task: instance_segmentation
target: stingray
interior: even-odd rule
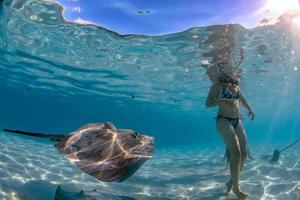
[[[224,162],[226,158],[226,164],[225,171],[228,167],[230,162],[230,152],[228,148],[226,148],[222,161],[223,162]],[[250,153],[249,147],[247,145],[247,155],[250,160],[254,160],[253,156]]]
[[[149,136],[141,135],[130,129],[117,129],[110,121],[105,123],[98,123],[88,124],[71,133],[66,135],[56,134],[52,134],[34,133],[16,130],[4,129],[4,131],[14,133],[49,139],[54,142],[54,144],[58,151],[68,159],[72,163],[76,165],[80,170],[97,179],[106,182],[120,182],[125,180],[136,172],[144,162],[151,158],[154,152],[154,138]]]
[[[268,160],[269,159],[270,159],[270,163],[274,163],[278,161],[280,157],[280,154],[284,151],[285,151],[290,148],[294,145],[300,141],[300,138],[296,140],[292,143],[283,149],[282,150],[276,149],[274,150],[272,155],[263,156],[262,159]]]
[[[81,190],[80,192],[74,192],[66,191],[61,188],[61,186],[58,186],[55,192],[54,200],[135,200],[135,199],[131,197],[123,196],[112,194],[104,193],[96,191],[98,190],[85,191]]]

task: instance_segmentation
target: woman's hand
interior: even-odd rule
[[[212,66],[211,62],[210,64],[208,60],[202,60],[201,65],[206,68],[210,68]]]
[[[255,115],[253,111],[251,110],[250,109],[248,115],[250,118],[250,120],[253,120],[255,117]]]

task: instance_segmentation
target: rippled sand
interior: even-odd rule
[[[181,149],[180,151],[171,149],[159,150],[156,153],[154,158],[145,163],[135,175],[123,183],[104,183],[96,180],[81,172],[73,166],[59,154],[51,143],[42,139],[36,139],[0,133],[0,199],[26,199],[35,200],[39,199],[53,200],[57,186],[60,184],[65,191],[80,191],[81,189],[87,191],[98,190],[92,194],[98,199],[148,199],[182,199],[225,200],[236,199],[232,193],[228,197],[223,195],[225,189],[224,184],[228,178],[228,171],[225,170],[225,164],[221,162],[223,154],[222,149],[197,149],[193,150]],[[273,199],[280,200],[290,200],[300,199],[300,160],[298,155],[299,147],[295,147],[282,155],[279,163],[275,164],[271,164],[259,158],[265,152],[272,153],[273,147],[269,150],[264,149],[251,152],[256,158],[254,161],[248,160],[241,177],[241,185],[242,189],[250,193],[250,200],[255,200],[262,199],[269,200]]]

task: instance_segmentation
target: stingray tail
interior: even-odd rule
[[[58,141],[64,137],[66,136],[64,135],[48,134],[41,133],[37,133],[22,131],[18,130],[4,129],[2,129],[6,132],[13,133],[17,134],[30,136],[42,138],[46,138],[51,140],[52,141]]]

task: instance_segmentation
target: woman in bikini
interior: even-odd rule
[[[222,74],[218,81],[214,82],[209,92],[206,103],[206,107],[211,107],[218,106],[219,108],[216,121],[217,129],[230,153],[230,172],[231,176],[229,181],[226,184],[227,188],[226,193],[227,194],[232,190],[239,199],[245,199],[249,196],[240,190],[239,183],[239,175],[245,160],[247,157],[247,142],[245,130],[243,126],[242,122],[240,118],[240,103],[248,110],[250,119],[253,120],[254,118],[254,113],[250,105],[247,101],[242,92],[239,86],[239,81],[224,74]],[[221,52],[221,54],[215,64],[219,68],[223,66],[223,65],[227,65],[233,67],[232,59],[228,59],[225,55],[221,55],[225,52]]]

